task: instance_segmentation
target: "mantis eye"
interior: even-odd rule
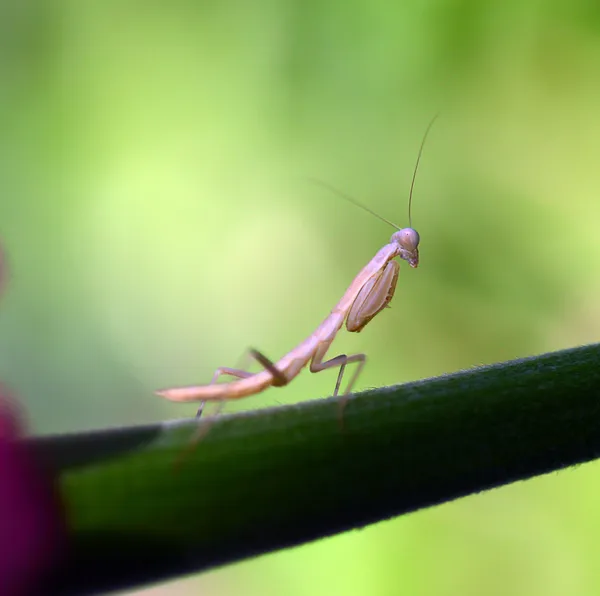
[[[412,251],[416,250],[419,244],[420,240],[418,232],[412,228],[404,228],[393,234],[392,240],[396,242],[403,248],[408,251]]]

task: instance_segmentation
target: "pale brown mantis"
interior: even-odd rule
[[[265,369],[257,372],[225,367],[217,368],[210,383],[206,385],[179,387],[156,391],[158,395],[175,402],[201,401],[197,416],[201,415],[206,401],[214,401],[222,403],[259,393],[270,387],[281,387],[293,380],[310,361],[310,372],[315,373],[331,368],[340,367],[333,396],[337,396],[346,367],[352,363],[358,364],[344,392],[340,407],[340,418],[349,394],[366,362],[366,355],[361,353],[348,355],[342,354],[325,361],[326,354],[345,321],[348,332],[359,332],[380,312],[389,304],[394,294],[398,278],[399,266],[396,257],[406,261],[413,268],[417,268],[419,261],[418,247],[420,239],[419,234],[412,227],[401,228],[375,213],[354,199],[328,187],[342,197],[379,218],[396,229],[390,240],[357,275],[340,300],[327,317],[308,338],[275,363],[259,351],[252,349],[248,352]],[[411,210],[413,190],[421,156],[427,136],[437,116],[430,121],[422,139],[413,174],[409,195],[409,226],[411,226]],[[234,381],[218,384],[217,380],[223,375],[235,377]]]

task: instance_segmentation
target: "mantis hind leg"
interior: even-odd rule
[[[271,360],[259,351],[252,348],[248,350],[247,354],[272,374],[273,378],[273,386],[278,387],[286,385],[289,381],[285,374],[279,370]],[[209,384],[215,384],[221,376],[226,375],[241,379],[253,376],[255,373],[241,369],[226,367],[217,367]],[[205,408],[206,402],[202,400],[195,417],[200,418]],[[219,412],[224,406],[220,403]]]
[[[210,429],[214,421],[221,412],[225,405],[226,401],[221,401],[217,405],[213,413],[206,417],[203,424],[199,426],[197,431],[191,440],[188,446],[178,459],[177,467],[182,463],[184,459],[206,435]],[[287,384],[289,380],[284,373],[280,371],[270,359],[256,349],[249,349],[247,353],[273,375],[273,386],[282,386]],[[225,375],[237,378],[247,378],[257,373],[255,373],[241,369],[226,367],[218,367],[215,371],[211,380],[210,384],[215,384],[221,376]],[[203,413],[207,401],[202,401],[197,411],[196,418],[198,421]]]
[[[324,361],[327,352],[332,342],[327,342],[320,345],[317,349],[310,363],[310,371],[314,373],[331,368],[339,367],[338,375],[333,395],[334,397],[338,396],[341,384],[347,365],[357,363],[356,368],[340,400],[338,413],[340,425],[343,430],[343,415],[348,399],[348,395],[351,391],[366,362],[366,355],[363,353],[348,355],[343,354]]]

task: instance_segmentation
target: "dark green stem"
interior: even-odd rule
[[[489,488],[594,459],[600,452],[600,345],[593,345],[398,386],[369,391],[352,396],[345,410],[345,432],[339,432],[337,400],[328,399],[220,418],[194,452],[176,470],[175,463],[196,428],[193,421],[35,440],[40,453],[59,471],[74,544],[70,559],[54,580],[53,593],[88,593],[166,579],[323,537]]]

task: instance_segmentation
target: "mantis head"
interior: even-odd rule
[[[397,244],[400,249],[398,257],[408,262],[411,267],[416,268],[419,262],[419,258],[418,247],[420,240],[418,232],[412,228],[403,228],[393,234],[390,241]]]

